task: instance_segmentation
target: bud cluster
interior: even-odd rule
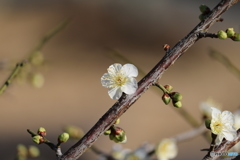
[[[110,128],[104,132],[104,135],[108,135],[110,140],[111,140],[117,143],[126,143],[127,141],[126,133],[125,132],[122,128],[115,126],[115,125],[120,123],[120,119],[117,119],[115,123]]]
[[[200,13],[199,18],[201,21],[205,19],[211,12],[210,8],[207,6],[203,4],[199,6],[199,8],[201,12],[201,15]]]
[[[164,88],[168,91],[164,93],[162,97],[163,102],[167,105],[171,102],[172,99],[172,103],[174,107],[178,108],[182,107],[182,105],[181,101],[183,97],[182,96],[179,92],[171,92],[173,88],[171,85],[165,85]]]
[[[240,41],[240,33],[236,33],[233,28],[227,28],[229,29],[225,29],[227,30],[225,31],[222,30],[218,31],[217,35],[219,39],[223,39],[230,38],[234,41]]]
[[[38,130],[36,135],[32,136],[33,143],[34,141],[36,144],[40,144],[45,142],[44,138],[46,135],[46,129],[42,127],[41,126]]]

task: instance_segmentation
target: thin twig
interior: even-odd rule
[[[215,33],[201,32],[200,34],[199,32],[199,36],[198,34],[199,38],[208,38],[206,37],[214,38],[218,38],[218,35]]]
[[[240,69],[235,66],[226,56],[219,52],[215,50],[211,49],[209,53],[210,56],[214,59],[218,61],[224,65],[227,69],[240,79]]]
[[[207,131],[205,124],[204,125],[200,125],[200,126],[189,131],[185,132],[181,134],[179,134],[176,136],[172,138],[175,139],[178,143],[181,142],[191,139]]]
[[[21,69],[23,68],[26,63],[28,63],[32,55],[36,53],[36,52],[41,50],[48,41],[63,29],[66,27],[69,22],[69,20],[65,20],[62,22],[54,28],[42,38],[42,39],[37,45],[34,49],[29,55],[26,59],[22,60],[19,64],[18,62],[16,66],[10,74],[6,81],[4,83],[0,88],[0,95],[3,94],[3,93],[12,82],[13,79],[19,74]]]
[[[173,48],[169,50],[159,63],[141,80],[138,83],[138,87],[137,91],[133,94],[129,95],[123,94],[121,98],[108,110],[90,130],[87,134],[74,145],[62,156],[61,160],[75,160],[79,158],[98,138],[106,130],[124,113],[128,110],[130,106],[136,102],[140,97],[151,85],[155,84],[160,77],[164,72],[169,67],[198,40],[200,39],[198,36],[199,33],[204,31],[205,32],[214,24],[219,17],[235,3],[238,2],[235,0],[222,0],[203,21],[198,24],[188,35],[176,44]]]
[[[43,142],[41,143],[43,143],[50,147],[53,151],[55,151],[56,156],[59,158],[62,156],[61,147],[58,145],[53,144],[53,143],[46,138],[47,137],[42,136],[43,140]],[[27,132],[33,137],[38,135],[38,134],[34,132],[29,129],[27,129]]]

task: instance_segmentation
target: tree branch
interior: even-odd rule
[[[138,89],[134,94],[130,95],[123,94],[121,98],[102,116],[99,120],[89,131],[85,136],[74,145],[65,153],[63,155],[60,159],[63,160],[74,160],[80,157],[98,138],[106,130],[125,112],[129,109],[129,108],[135,101],[139,99],[142,94],[152,85],[155,84],[160,77],[164,72],[166,70],[185,52],[198,40],[200,39],[198,35],[202,32],[206,32],[220,17],[220,16],[234,4],[238,2],[238,0],[222,0],[203,21],[198,24],[187,36],[180,41],[171,49],[167,51],[164,57],[160,61],[143,79],[138,82]]]
[[[213,152],[217,153],[216,152],[220,153],[222,152],[226,152],[230,149],[236,144],[240,141],[240,129],[238,129],[237,132],[237,138],[233,141],[227,141],[225,138],[222,142],[222,143],[213,149],[212,152]],[[205,160],[216,160],[219,156],[216,155],[212,157],[211,158],[210,153],[212,151],[208,151],[210,152],[202,159]]]

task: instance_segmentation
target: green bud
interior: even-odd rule
[[[211,124],[211,120],[210,119],[206,119],[205,122],[205,124],[206,128],[211,130],[210,126]]]
[[[162,97],[163,102],[167,105],[170,103],[171,99],[171,97],[166,93],[164,93]]]
[[[111,134],[111,130],[106,130],[104,133],[104,135],[110,135]]]
[[[171,92],[173,89],[174,88],[170,85],[165,85],[164,88],[169,92]]]
[[[219,39],[226,39],[228,37],[226,32],[222,30],[218,31],[217,35]]]
[[[44,142],[43,137],[39,135],[34,136],[32,138],[33,142],[35,142],[37,144],[42,144],[40,143]]]
[[[172,92],[170,95],[173,101],[181,101],[183,97],[179,92]]]
[[[30,147],[29,145],[28,152],[30,157],[34,158],[39,156],[40,154],[40,150],[35,146],[31,145]]]
[[[235,34],[235,32],[233,28],[228,28],[226,31],[228,38],[233,37]]]
[[[127,139],[125,132],[122,128],[118,127],[112,127],[112,130],[110,135],[109,136],[110,140],[112,140],[117,143],[126,143]]]
[[[204,14],[206,14],[210,12],[210,8],[207,6],[203,4],[199,6],[200,11]]]
[[[37,132],[38,135],[42,136],[46,136],[46,129],[42,127],[40,127]]]
[[[27,157],[27,153],[28,154],[26,146],[22,144],[18,144],[17,147],[17,155],[21,157]]]
[[[111,134],[109,136],[110,141],[111,139],[112,141],[115,137],[115,135]]]
[[[119,143],[126,143],[127,142],[127,138],[125,134],[125,133],[121,135],[115,135],[115,138],[113,140],[114,142]]]
[[[178,101],[174,102],[173,100],[173,106],[177,108],[181,108],[182,106],[182,105],[181,101]]]
[[[84,133],[82,129],[79,127],[71,125],[67,126],[64,128],[64,131],[68,133],[70,137],[71,138],[75,139],[79,139],[83,137]]]
[[[233,41],[240,41],[240,34],[239,33],[235,33],[233,37],[232,38]]]
[[[44,58],[43,54],[39,51],[38,51],[34,53],[33,53],[30,58],[29,60],[31,64],[32,64],[36,66],[40,65],[44,62]]]
[[[45,78],[44,80],[44,76],[40,73],[34,73],[30,76],[33,76],[31,78],[31,82],[33,86],[37,88],[41,88],[44,84]]]
[[[58,138],[58,142],[60,143],[64,143],[67,142],[68,138],[69,140],[69,134],[65,132],[61,134],[60,134]]]
[[[205,19],[205,15],[204,14],[200,14],[199,17],[200,21],[203,21]]]
[[[114,124],[119,124],[120,122],[120,118],[118,118],[115,122]]]

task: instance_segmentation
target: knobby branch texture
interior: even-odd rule
[[[219,19],[221,15],[233,5],[240,0],[222,0],[212,11],[206,18],[206,19],[200,22],[186,37],[181,40],[171,49],[167,51],[165,55],[151,71],[142,79],[138,83],[138,89],[134,94],[130,95],[123,94],[121,98],[103,115],[93,127],[89,130],[87,134],[74,145],[58,159],[61,160],[75,160],[79,158],[98,138],[101,135],[125,112],[126,112],[133,103],[138,100],[143,93],[152,85],[156,83],[160,77],[164,72],[169,67],[198,40],[200,39],[198,35],[202,32],[205,32]]]

